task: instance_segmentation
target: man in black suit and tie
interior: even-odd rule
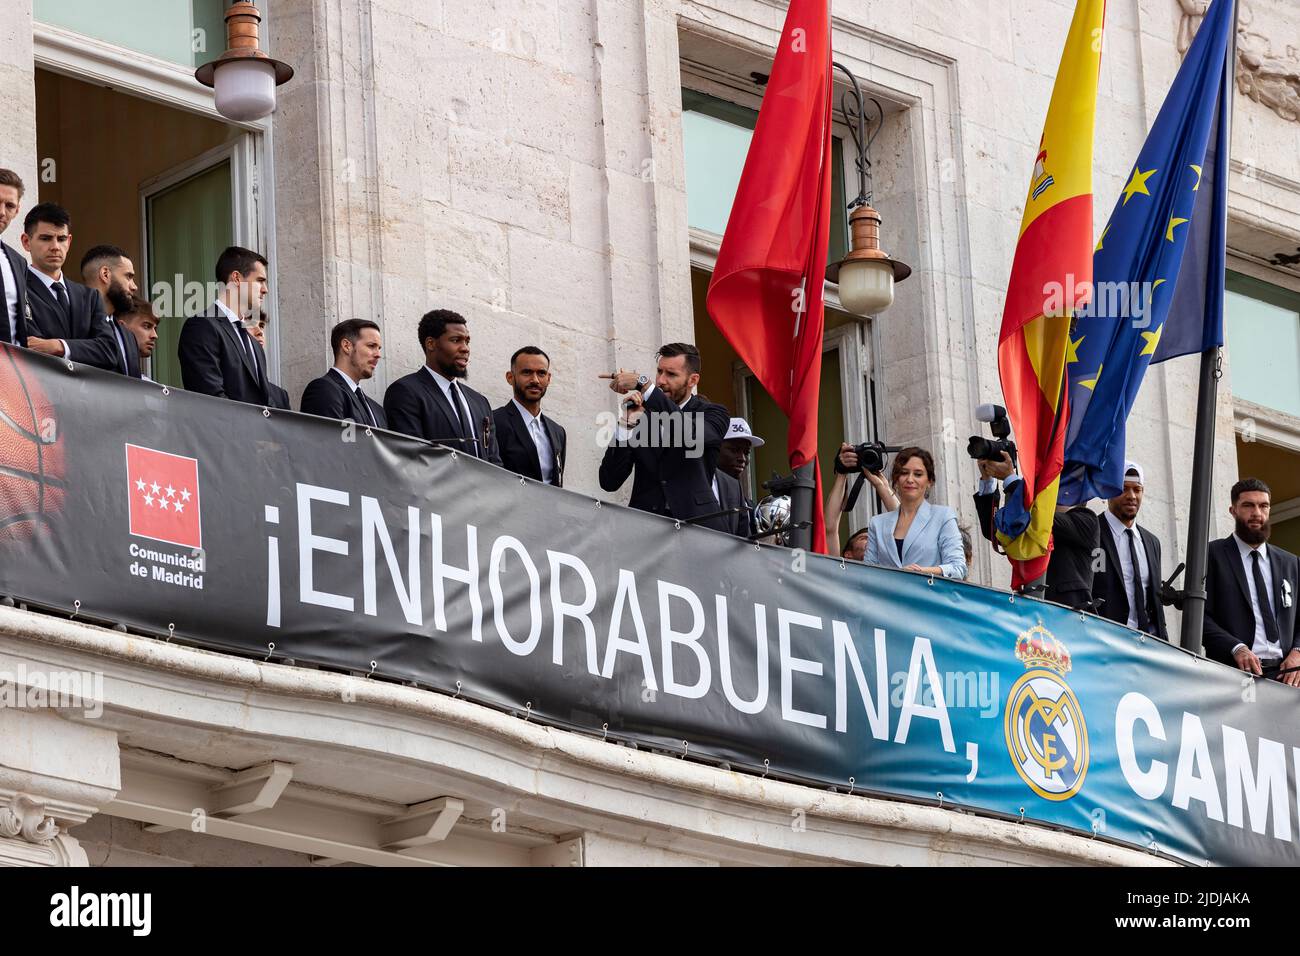
[[[1208,657],[1253,674],[1273,677],[1293,686],[1300,686],[1300,619],[1296,612],[1297,588],[1300,584],[1300,563],[1295,555],[1267,543],[1270,532],[1271,493],[1267,485],[1256,477],[1239,480],[1231,489],[1232,504],[1229,510],[1236,522],[1235,534],[1209,543],[1203,637]]]
[[[372,378],[381,356],[382,346],[381,330],[377,323],[362,319],[350,319],[339,323],[332,329],[330,339],[335,364],[325,374],[309,383],[302,396],[300,410],[305,413],[383,428],[389,427],[383,407],[364,394],[359,383]]]
[[[462,383],[468,373],[470,335],[464,317],[449,310],[434,310],[421,317],[417,333],[425,355],[425,365],[415,372],[393,382],[386,391],[383,406],[392,430],[448,446],[501,466],[501,461],[490,404],[485,397]]]
[[[535,346],[525,346],[514,352],[506,378],[513,391],[513,400],[494,411],[495,429],[503,466],[516,474],[561,487],[566,450],[567,436],[564,428],[542,413],[541,404],[550,384],[549,358],[543,350]]]
[[[286,390],[272,381],[267,382],[269,407],[287,410],[292,410],[291,400]],[[264,355],[267,348],[266,329],[269,320],[266,312],[263,310],[259,312],[258,321],[248,327],[249,333],[262,349]]]
[[[119,310],[116,314],[116,324],[121,348],[131,367],[127,375],[152,382],[143,371],[143,363],[152,356],[157,342],[159,319],[150,302],[136,295],[130,299],[125,310]]]
[[[765,441],[753,434],[747,420],[734,416],[729,423],[726,437],[720,446],[715,475],[715,490],[721,509],[738,508],[743,509],[729,518],[732,523],[732,533],[741,537],[748,537],[753,533],[752,518],[755,504],[744,496],[744,477],[751,451],[764,445]]]
[[[66,277],[63,270],[71,244],[70,216],[62,207],[52,203],[41,203],[31,208],[24,221],[23,247],[30,255],[32,264],[26,275],[27,293],[31,314],[27,345],[33,350],[104,369],[118,370],[120,359],[111,324],[107,319],[98,293]]]
[[[623,370],[599,377],[610,379],[610,389],[626,397],[626,414],[604,456],[598,473],[602,490],[616,492],[633,475],[630,507],[691,522],[725,532],[732,531],[729,516],[705,517],[721,510],[712,486],[720,445],[725,437],[730,418],[724,407],[693,395],[701,367],[699,351],[690,343],[670,343],[659,349],[656,378],[652,385],[647,376]]]
[[[184,387],[193,392],[265,406],[270,404],[265,353],[248,329],[259,314],[268,289],[267,259],[259,253],[240,247],[231,247],[222,252],[216,266],[216,277],[221,286],[220,296],[207,310],[186,320],[181,332],[178,349]]]
[[[113,369],[130,377],[142,377],[138,350],[131,334],[121,327],[121,320],[134,309],[133,300],[138,291],[133,264],[123,249],[111,245],[100,245],[91,248],[82,258],[80,268],[85,286],[99,294],[101,304],[113,329],[118,347],[118,361]]]
[[[0,240],[0,307],[4,308],[0,320],[0,342],[12,343],[22,347],[27,346],[27,318],[30,313],[26,285],[27,262],[17,250]],[[0,168],[0,234],[6,229],[17,215],[25,187],[20,177],[11,170]]]
[[[1162,574],[1161,543],[1155,535],[1136,521],[1144,495],[1144,471],[1136,462],[1126,462],[1123,493],[1108,500],[1107,510],[1099,523],[1101,545],[1105,558],[1103,566],[1094,573],[1092,594],[1095,602],[1099,604],[1098,613],[1111,620],[1167,641],[1168,637],[1159,591]]]

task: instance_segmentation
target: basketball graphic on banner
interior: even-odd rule
[[[6,345],[0,348],[0,542],[27,541],[40,531],[48,530],[49,518],[62,510],[65,486],[64,451],[54,410],[39,383],[24,371],[25,360],[18,349]]]

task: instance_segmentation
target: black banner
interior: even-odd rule
[[[1295,767],[1300,737],[1274,718],[1295,705],[1291,688],[1261,684],[1100,619],[990,589],[751,543],[523,479],[450,449],[366,427],[189,394],[5,347],[0,354],[0,589],[25,601],[241,654],[314,663],[418,684],[556,724],[840,789],[961,805],[1009,818],[1031,818],[1196,862],[1294,862]]]

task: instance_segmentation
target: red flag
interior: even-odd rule
[[[131,444],[126,444],[128,502],[130,534],[184,547],[201,548],[201,528],[198,491],[198,463],[196,459],[179,456]]]
[[[824,320],[823,286],[829,238],[832,68],[828,0],[792,0],[706,299],[707,309],[715,324],[789,419],[788,455],[792,469],[816,461],[818,408]],[[820,476],[818,472],[814,519],[814,549],[825,552]]]

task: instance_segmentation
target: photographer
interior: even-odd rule
[[[862,466],[855,447],[847,443],[842,443],[838,456],[835,481],[826,500],[824,509],[827,547],[829,553],[862,561],[865,551],[865,529],[854,533],[841,551],[839,536],[839,528],[842,515],[850,509],[846,504],[850,475],[859,474],[869,482],[876,491],[884,511],[889,512],[897,510],[899,503],[897,497],[883,477],[883,460],[880,470],[872,471]]]
[[[891,483],[898,497],[899,509],[875,516],[870,522],[866,556],[867,563],[921,573],[959,579],[965,578],[967,569],[957,517],[953,509],[940,505],[932,505],[926,500],[935,482],[934,462],[931,453],[918,447],[900,449],[895,457],[891,473]]]
[[[1043,581],[1028,583],[1021,591],[1028,596],[1040,597],[1078,610],[1092,610],[1093,558],[1100,547],[1100,529],[1097,515],[1082,503],[1076,506],[1058,505],[1053,521],[1051,558]],[[1017,537],[1029,525],[1030,515],[1024,506],[1020,475],[1016,473],[1010,456],[1004,450],[1001,462],[979,460],[981,478],[980,491],[975,497],[984,536],[994,541],[993,527],[1008,537]],[[1002,508],[997,508],[996,480],[1002,480],[1006,499]]]

